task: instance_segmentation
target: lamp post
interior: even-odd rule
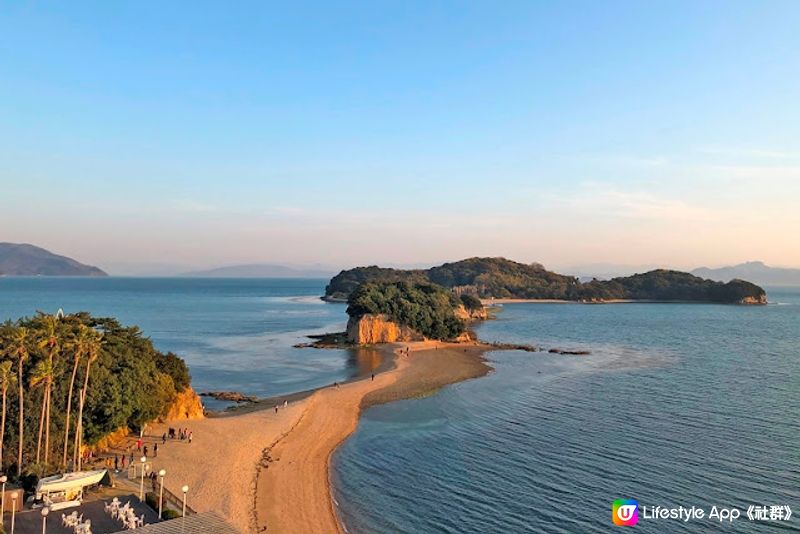
[[[11,534],[14,534],[15,524],[15,515],[16,503],[18,496],[16,490],[12,495],[11,497],[12,501],[12,508],[11,527],[11,531],[10,529]]]
[[[45,507],[41,509],[42,519],[42,534],[45,534],[46,528],[47,515],[49,514],[49,507]]]
[[[140,493],[140,501],[144,502],[144,479],[146,458],[147,457],[143,456],[140,458],[141,466],[141,472]]]
[[[186,511],[186,505],[187,493],[189,489],[188,485],[184,485],[182,488],[183,496],[182,513],[182,517],[185,517]]]
[[[159,503],[159,511],[158,515],[160,520],[162,517],[162,512],[163,494],[164,478],[167,472],[163,469],[161,469],[158,474],[160,479]]]
[[[7,475],[2,475],[4,476],[0,476],[0,483],[2,483],[2,501],[0,504],[0,522],[4,516],[5,493],[5,488],[7,480]]]

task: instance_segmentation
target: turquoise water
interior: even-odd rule
[[[613,499],[633,498],[642,506],[701,507],[708,513],[712,506],[738,507],[743,513],[749,505],[789,505],[796,515],[800,513],[800,291],[772,290],[769,297],[777,304],[762,307],[668,304],[581,305],[567,304],[512,304],[478,329],[481,338],[592,350],[592,356],[559,356],[542,353],[495,352],[489,356],[496,371],[489,376],[445,388],[431,397],[376,407],[366,412],[356,433],[335,453],[333,482],[341,516],[350,533],[585,533],[614,531],[610,510]],[[724,531],[748,532],[799,531],[800,523],[795,515],[789,522],[750,522],[744,516],[730,524],[705,519],[686,523],[675,520],[644,520],[641,513],[637,531],[657,533]]]
[[[0,278],[0,320],[34,314],[38,309],[52,313],[63,307],[65,312],[88,311],[96,315],[116,317],[126,324],[138,324],[159,350],[176,352],[187,360],[196,390],[231,389],[259,396],[279,395],[332,383],[366,372],[361,352],[334,350],[294,349],[293,344],[309,340],[303,337],[310,333],[343,330],[346,322],[345,305],[325,303],[318,298],[324,291],[326,280],[283,279],[91,278]]]

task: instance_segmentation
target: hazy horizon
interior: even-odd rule
[[[800,232],[800,33],[800,8],[793,2],[727,2],[724,7],[687,1],[669,3],[428,3],[265,6],[259,3],[168,5],[154,3],[108,4],[11,3],[0,14],[0,100],[0,241],[28,242],[109,270],[193,270],[248,263],[337,266],[432,264],[474,256],[501,256],[558,270],[589,264],[672,267],[685,270],[759,260],[773,266],[800,266],[800,247],[789,246]]]
[[[294,270],[300,276],[306,277],[306,273],[312,272],[323,277],[331,276],[342,270],[358,267],[373,265],[403,269],[425,269],[475,256],[454,257],[427,262],[373,262],[340,264],[310,263],[299,263],[275,261],[261,261],[234,263],[203,263],[194,265],[190,264],[152,261],[138,262],[103,262],[91,265],[102,269],[112,276],[187,276],[195,275],[206,276],[214,271],[228,269],[261,267]],[[624,264],[618,263],[587,262],[561,265],[551,265],[543,264],[545,268],[561,273],[582,277],[595,276],[599,278],[608,278],[644,272],[661,268],[691,271],[700,268],[710,268],[731,267],[751,263],[765,263],[755,258],[733,264],[717,265]],[[535,259],[522,259],[500,255],[505,258],[523,263],[543,263]],[[49,250],[49,252],[69,257],[83,263],[90,263],[57,250]],[[767,264],[770,268],[797,268],[799,267]],[[29,245],[40,246],[34,243],[24,243]]]

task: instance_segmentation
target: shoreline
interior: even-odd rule
[[[284,402],[293,403],[307,399],[320,390],[327,388],[334,387],[336,383],[331,383],[325,385],[285,394],[259,398],[255,402],[241,403],[237,405],[233,405],[223,410],[208,412],[207,418],[225,418],[238,416],[259,411],[273,409],[276,405],[281,406]],[[396,362],[393,354],[384,348],[377,348],[381,356],[381,363],[374,370],[375,377],[396,369]],[[352,383],[367,380],[370,376],[362,375],[356,375],[337,383],[341,386]],[[313,350],[325,350],[323,349],[313,348]]]
[[[330,477],[332,456],[338,447],[356,430],[362,411],[374,405],[430,394],[446,385],[485,375],[491,370],[482,356],[492,348],[482,344],[449,344],[429,341],[388,345],[382,350],[396,362],[394,368],[375,376],[375,380],[360,380],[334,387],[320,389],[307,399],[302,417],[292,429],[262,451],[263,461],[257,475],[253,511],[255,519],[255,532],[289,532],[345,532],[334,502]],[[406,346],[411,352],[406,356],[400,352]]]
[[[199,420],[152,423],[147,426],[143,444],[152,449],[158,444],[158,456],[147,455],[153,470],[166,469],[165,488],[179,496],[184,484],[189,486],[188,505],[198,512],[217,511],[244,533],[271,532],[345,532],[339,518],[331,484],[331,458],[336,450],[357,428],[362,411],[374,405],[428,395],[446,385],[485,375],[492,370],[483,356],[494,347],[480,343],[451,343],[424,341],[376,346],[383,359],[373,376],[355,376],[347,382],[265,399]],[[193,433],[193,441],[168,440],[162,444],[161,437],[169,427],[185,427]],[[136,437],[130,436],[110,449],[109,453],[139,456],[133,445]],[[411,350],[407,356],[400,353],[407,347]]]

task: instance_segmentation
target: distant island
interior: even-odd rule
[[[335,270],[322,267],[318,268],[312,267],[292,267],[274,264],[248,264],[224,266],[216,268],[186,272],[181,274],[182,277],[219,278],[328,278]]]
[[[596,303],[623,300],[708,302],[721,303],[766,304],[766,292],[754,283],[736,279],[725,283],[705,279],[683,272],[662,269],[604,281],[596,280],[581,282],[578,278],[549,271],[539,264],[523,264],[503,258],[481,258],[475,257],[426,269],[404,270],[371,266],[346,270],[333,277],[326,288],[323,299],[346,302],[360,285],[369,282],[407,282],[413,284],[433,284],[447,289],[458,295],[469,295],[482,299],[558,300]]]
[[[108,276],[104,271],[94,266],[86,265],[68,257],[58,255],[39,247],[28,244],[0,243],[0,275],[9,276]]]
[[[717,268],[702,267],[691,271],[694,275],[723,282],[735,279],[746,279],[761,285],[776,286],[800,286],[800,269],[773,267],[759,261],[752,261],[736,265]]]

